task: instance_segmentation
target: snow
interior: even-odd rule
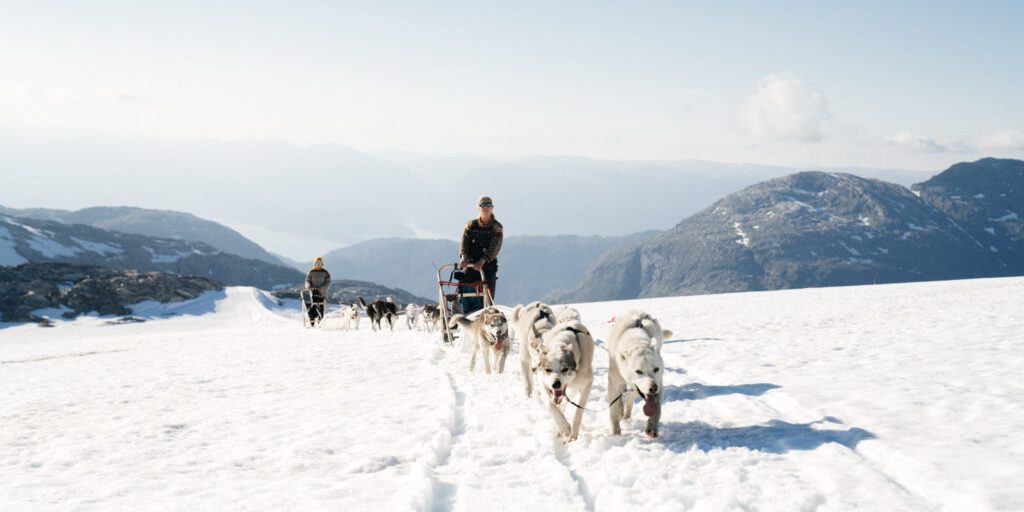
[[[13,236],[6,227],[0,225],[0,266],[16,266],[27,262],[27,260],[16,251],[15,240]]]
[[[995,231],[994,227],[988,227],[983,229],[985,230],[985,231],[994,236],[995,235]]]
[[[1023,277],[667,298],[577,305],[601,346],[612,317],[637,306],[651,312],[676,333],[664,346],[666,369],[661,439],[644,438],[641,419],[626,420],[621,437],[610,435],[605,403],[607,353],[596,350],[594,388],[579,440],[566,446],[557,439],[548,412],[523,395],[515,346],[504,375],[469,374],[466,354],[436,349],[434,334],[403,329],[394,333],[353,332],[301,329],[294,300],[283,304],[252,288],[232,288],[177,305],[142,304],[135,312],[150,319],[143,323],[109,326],[92,319],[59,322],[50,330],[27,325],[0,329],[0,389],[5,389],[0,432],[0,509],[9,510],[659,510],[1012,510],[1024,508],[1024,400]]]
[[[740,222],[734,222],[733,225],[735,231],[739,239],[735,240],[735,242],[741,245],[748,247],[750,246],[750,239],[748,235],[742,230]]]
[[[845,242],[841,241],[839,241],[840,245],[845,249],[853,256],[860,256],[860,252],[856,249],[848,246]]]
[[[985,197],[986,196],[982,193],[979,193],[974,196],[972,196],[976,199],[984,199]]]
[[[999,222],[1006,222],[1012,220],[1018,220],[1019,216],[1016,213],[1007,211],[1008,213],[998,218],[989,218],[990,221]]]
[[[115,244],[114,245],[103,243],[84,240],[74,237],[70,238],[84,249],[84,250],[102,255],[110,255],[121,254],[125,251],[123,248]]]
[[[926,231],[926,229],[913,223],[907,223],[909,229],[916,231]]]

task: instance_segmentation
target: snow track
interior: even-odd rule
[[[0,425],[0,510],[455,510],[619,511],[624,510],[1023,510],[1024,432],[1024,342],[1014,334],[1024,331],[1024,278],[677,298],[580,305],[584,321],[601,341],[611,317],[636,306],[650,311],[677,334],[663,349],[666,363],[660,439],[643,436],[643,414],[623,422],[623,436],[610,436],[606,404],[607,352],[595,350],[595,380],[579,440],[565,445],[555,435],[553,422],[537,398],[524,397],[515,345],[504,375],[468,372],[468,354],[436,349],[436,333],[301,330],[294,308],[283,310],[260,292],[238,287],[172,308],[151,305],[144,323],[115,325],[88,318],[46,329],[29,326],[0,327]]]

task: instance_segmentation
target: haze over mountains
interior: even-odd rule
[[[699,161],[616,161],[571,157],[529,157],[503,160],[472,156],[404,153],[366,153],[335,144],[301,148],[278,140],[248,140],[232,142],[171,141],[90,133],[0,129],[0,167],[15,173],[32,173],[30,180],[9,180],[0,192],[0,204],[16,208],[43,207],[73,209],[104,205],[132,205],[152,209],[183,211],[232,227],[273,253],[304,262],[335,248],[374,238],[458,238],[463,223],[475,214],[475,199],[484,193],[495,197],[497,215],[511,236],[588,235],[615,236],[672,226],[681,218],[699,211],[724,195],[755,183],[795,172],[795,168]],[[931,175],[914,171],[866,169],[853,172],[910,185]],[[68,168],[79,170],[68,187]]]

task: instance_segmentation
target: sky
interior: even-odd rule
[[[213,140],[278,139],[300,146],[341,144],[363,151],[396,151],[512,158],[534,155],[573,155],[604,159],[649,160],[693,159],[789,166],[860,166],[939,171],[956,162],[991,156],[1024,158],[1024,69],[1021,65],[1023,2],[388,2],[148,2],[103,0],[86,2],[21,2],[5,4],[0,22],[0,126],[38,130],[77,130],[164,140]]]

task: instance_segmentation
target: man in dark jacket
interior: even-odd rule
[[[493,298],[495,293],[497,276],[498,264],[497,258],[503,242],[503,226],[495,218],[493,214],[493,200],[487,196],[483,196],[478,200],[479,216],[468,222],[464,228],[460,248],[460,259],[459,268],[466,270],[462,280],[468,282],[485,280]],[[483,307],[483,299],[472,297],[462,298],[462,305],[464,312],[468,314]]]
[[[308,311],[311,323],[315,325],[324,315],[324,304],[328,295],[328,290],[331,283],[331,278],[329,272],[324,269],[324,263],[322,257],[317,256],[314,261],[314,267],[307,274],[305,282],[306,289],[311,291],[312,303],[308,305]]]

